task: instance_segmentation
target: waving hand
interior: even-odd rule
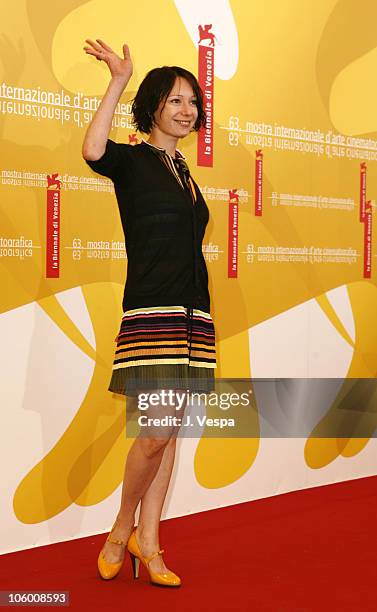
[[[86,53],[92,55],[100,61],[104,61],[108,66],[113,78],[122,78],[128,81],[133,73],[133,66],[128,45],[123,43],[123,58],[117,55],[104,41],[97,39],[94,41],[86,38],[86,43],[91,46],[85,46],[84,49]]]

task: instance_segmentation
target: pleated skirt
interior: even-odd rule
[[[214,389],[214,370],[216,366],[215,329],[211,315],[199,309],[190,309],[181,305],[173,306],[138,308],[124,312],[119,332],[117,336],[112,375],[109,388],[112,392],[135,397],[139,392],[162,389],[178,389],[192,392],[209,393]]]

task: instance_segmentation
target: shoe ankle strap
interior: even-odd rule
[[[159,555],[161,555],[165,552],[164,549],[161,549],[161,550],[154,553],[148,557],[145,557],[145,561],[148,565],[152,559]]]
[[[118,517],[117,517],[109,534],[107,540],[108,542],[121,545],[125,545],[128,543],[124,541],[123,540],[117,539],[111,537],[115,527],[118,522]]]
[[[107,539],[108,542],[121,545],[125,545],[126,543],[127,542],[113,538],[110,537],[110,534]]]

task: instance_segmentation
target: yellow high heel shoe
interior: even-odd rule
[[[158,555],[162,554],[164,551],[163,549],[154,553],[148,557],[143,557],[140,550],[136,537],[136,528],[134,528],[128,541],[127,546],[128,551],[129,551],[132,564],[133,574],[135,579],[139,577],[139,566],[141,561],[149,573],[151,583],[166,586],[181,586],[181,579],[174,573],[170,571],[166,573],[159,573],[155,572],[149,568],[150,561]]]
[[[97,564],[99,572],[102,578],[107,580],[115,577],[119,572],[123,564],[124,558],[120,561],[115,563],[111,563],[106,560],[101,549],[98,559]],[[127,542],[113,538],[111,537],[117,520],[113,526],[107,538],[107,542],[126,546]]]

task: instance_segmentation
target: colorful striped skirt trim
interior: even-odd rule
[[[116,340],[117,344],[115,352],[112,377],[110,382],[109,391],[127,395],[135,395],[141,390],[167,388],[186,389],[193,391],[210,392],[214,387],[214,369],[216,367],[215,331],[211,315],[199,309],[179,306],[139,308],[127,311],[123,314],[120,330]]]

